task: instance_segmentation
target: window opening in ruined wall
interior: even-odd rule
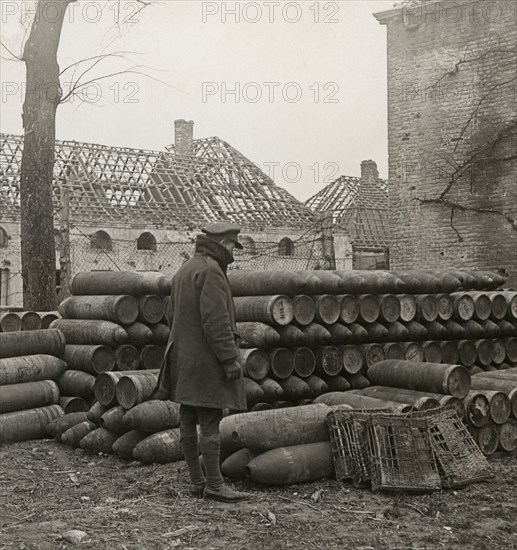
[[[148,232],[144,232],[138,237],[137,242],[137,250],[148,250],[156,252],[157,250],[157,243],[156,238],[152,234]]]
[[[90,244],[92,249],[107,250],[112,250],[112,240],[109,234],[104,231],[100,230],[90,235]]]

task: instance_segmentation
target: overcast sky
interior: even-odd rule
[[[77,100],[59,107],[57,117],[57,138],[162,151],[173,139],[175,118],[194,119],[194,138],[219,136],[275,177],[275,182],[303,201],[340,175],[359,176],[361,159],[376,159],[382,177],[387,177],[386,31],[371,14],[391,8],[394,1],[349,0],[334,2],[306,0],[299,2],[206,2],[195,0],[148,0],[152,4],[136,15],[139,6],[135,0],[123,0],[117,13],[117,0],[80,0],[69,8],[64,24],[59,53],[60,69],[74,62],[106,52],[130,51],[125,60],[116,58],[99,63],[83,80],[142,65],[136,69],[158,80],[128,73],[100,81],[83,91],[93,103]],[[21,111],[25,70],[23,63],[2,61],[1,132],[22,134]],[[20,20],[29,25],[34,1],[1,0],[1,40],[15,53],[19,53],[24,33]],[[66,71],[61,79],[65,95],[69,90],[73,71]],[[2,57],[10,55],[2,48]]]

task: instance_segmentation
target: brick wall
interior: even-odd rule
[[[510,284],[517,286],[517,147],[516,132],[517,68],[516,47],[517,33],[515,0],[480,1],[476,0],[432,0],[408,5],[375,15],[382,24],[387,26],[390,225],[390,263],[392,269],[454,267],[492,269],[503,266],[512,272]],[[421,200],[437,199],[449,184],[451,189],[444,197],[450,204],[420,203]]]

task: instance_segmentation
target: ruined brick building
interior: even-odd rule
[[[321,190],[304,203],[317,213],[332,212],[334,228],[350,236],[353,255],[353,269],[389,269],[389,215],[388,186],[387,181],[380,178],[375,160],[366,160],[361,163],[361,177],[341,176]]]
[[[516,2],[512,0],[481,1],[475,0],[428,0],[404,2],[375,16],[387,29],[390,232],[390,260],[392,268],[438,268],[452,266],[493,269],[504,267],[512,273],[510,283],[517,286],[517,111],[517,47]]]
[[[177,120],[175,124],[175,143],[163,151],[151,151],[57,140],[54,174],[55,231],[58,260],[57,273],[59,282],[63,246],[62,215],[65,196],[69,205],[69,269],[72,275],[78,271],[103,270],[157,270],[172,275],[193,251],[193,238],[205,224],[224,219],[241,225],[244,250],[236,255],[235,269],[308,269],[320,267],[326,253],[320,225],[314,212],[276,184],[255,164],[219,137],[193,139],[193,121]],[[20,306],[22,301],[20,234],[19,184],[23,137],[1,134],[0,142],[0,305]],[[351,269],[350,242],[345,232],[334,232],[333,246],[338,269]]]

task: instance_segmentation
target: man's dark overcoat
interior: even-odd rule
[[[240,359],[240,354],[236,341],[237,336],[233,300],[225,269],[234,258],[219,242],[200,234],[196,241],[195,255],[185,263],[173,277],[171,296],[168,308],[170,335],[161,369],[157,388],[153,397],[159,399],[169,399],[175,402],[192,406],[214,408],[226,408],[234,410],[246,410],[246,398],[242,375],[235,381],[226,380],[223,365]]]

